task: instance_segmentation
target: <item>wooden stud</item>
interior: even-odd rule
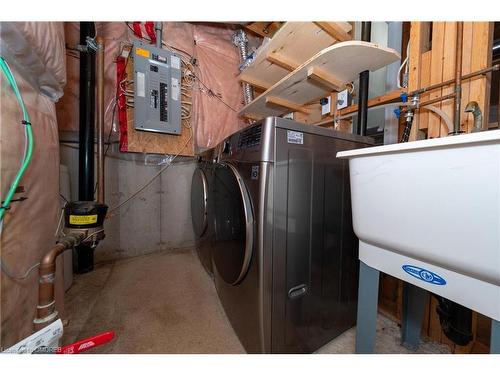
[[[443,72],[443,58],[445,39],[445,22],[434,22],[433,25],[431,61],[431,84],[434,84],[442,82]],[[436,138],[440,136],[441,117],[434,113],[429,113],[429,117],[428,134],[429,138]],[[440,98],[443,89],[439,88],[430,92],[430,100]],[[439,102],[433,105],[438,108],[442,108]],[[454,44],[453,40],[448,42]]]
[[[473,22],[464,22],[463,38],[462,61],[462,75],[466,74],[471,73],[472,52],[473,38]],[[468,132],[472,129],[473,123],[473,118],[471,114],[468,114],[462,111],[469,102],[470,90],[470,80],[462,81],[462,95],[461,106],[462,110],[461,117],[461,130]]]
[[[240,81],[247,83],[254,87],[255,87],[264,91],[268,89],[270,85],[251,76],[244,75],[246,74],[244,73],[243,73],[238,77]]]
[[[316,22],[314,23],[318,26],[330,36],[338,41],[347,41],[352,39],[350,35],[333,22]]]
[[[295,111],[307,114],[311,114],[311,110],[304,107],[300,105],[287,100],[282,98],[272,96],[268,96],[267,98],[266,96],[266,104],[276,105],[277,106],[289,109],[292,111]]]
[[[341,91],[344,85],[337,79],[333,76],[323,71],[319,68],[315,67],[310,67],[307,72],[307,77],[311,80],[322,86],[334,91]]]
[[[266,57],[267,60],[273,64],[277,65],[291,72],[292,71],[296,69],[299,65],[300,64],[298,64],[287,57],[283,55],[276,52],[269,52]]]
[[[424,42],[426,37],[426,25],[421,22],[411,22],[410,35],[409,43],[410,43],[408,60],[409,72],[408,91],[413,91],[420,88],[421,74],[420,70],[421,68],[421,62]],[[414,116],[412,130],[410,134],[410,140],[416,140],[419,126],[419,113],[417,112]]]
[[[335,114],[337,110],[338,92],[335,91],[330,94],[330,111],[329,115],[333,117]]]
[[[491,50],[493,34],[493,22],[473,22],[473,43],[472,50],[471,71],[476,71],[487,67],[491,65],[492,54]],[[486,76],[481,76],[471,79],[469,99],[478,102],[479,105],[483,114],[483,125],[486,127],[488,123],[489,113],[490,83],[491,72]]]
[[[456,56],[457,26],[457,22],[445,22],[444,29],[444,39],[442,63],[443,64],[441,81],[446,81],[454,78],[456,69]],[[455,99],[447,100],[440,103],[442,111],[448,115],[452,122],[454,121],[454,107]],[[449,132],[453,132],[453,128],[448,130],[445,120],[441,118],[439,128],[439,137],[447,136]],[[456,85],[452,84],[451,85],[443,86],[441,95],[448,95],[453,93]]]
[[[421,74],[420,83],[421,87],[425,87],[430,85],[430,78],[431,56],[431,51],[426,51],[428,52],[423,53],[421,57],[421,63],[420,76]],[[429,117],[429,110],[421,110],[419,114],[419,120],[418,129],[423,130],[428,129]],[[420,102],[428,101],[429,97],[429,93],[423,93],[420,97]]]

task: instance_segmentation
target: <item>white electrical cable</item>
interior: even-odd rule
[[[145,184],[134,193],[125,200],[114,207],[111,208],[107,211],[110,213],[116,210],[124,205],[133,199],[144,190],[153,183],[155,179],[159,177],[172,163],[180,154],[190,142],[193,136],[193,135],[192,131],[191,134],[186,143],[172,159],[170,163],[163,167]]]
[[[55,237],[57,238],[60,232],[61,225],[64,212],[64,208],[61,208],[61,213],[59,217],[57,228],[55,233]]]
[[[408,62],[409,58],[409,51],[410,43],[408,43],[407,46],[406,58],[405,59],[398,70],[397,79],[397,84],[398,88],[402,89],[406,88],[406,86],[401,84],[401,72],[404,66],[405,68],[405,75],[407,75],[409,70],[409,66]]]

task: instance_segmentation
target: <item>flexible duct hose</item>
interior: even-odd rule
[[[240,62],[243,64],[246,60],[248,56],[247,46],[248,40],[245,32],[240,29],[234,34],[233,38],[233,42],[238,48],[240,56]],[[247,83],[242,83],[245,103],[246,104],[250,103],[254,99],[253,94],[253,90],[251,86]]]
[[[8,208],[14,194],[31,160],[34,146],[33,134],[29,115],[14,77],[7,63],[3,57],[0,57],[0,67],[3,73],[7,78],[21,108],[23,113],[23,120],[22,122],[25,128],[25,133],[27,140],[27,144],[24,157],[21,165],[12,182],[5,198],[0,208],[0,223],[3,224],[3,219],[5,215],[5,212]]]

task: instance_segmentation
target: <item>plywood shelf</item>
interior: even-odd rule
[[[331,91],[339,90],[347,83],[355,80],[360,72],[367,70],[374,71],[400,59],[400,55],[393,49],[378,46],[377,44],[359,41],[348,41],[335,44],[321,51],[289,73],[246,106],[240,112],[241,116],[254,119],[261,119],[268,116],[279,116],[292,111],[299,111],[305,113],[303,109],[306,105],[330,94]],[[286,103],[286,105],[276,105],[276,102]]]
[[[338,37],[348,41],[351,37],[349,33],[352,29],[351,23],[345,22],[287,22],[280,28],[269,42],[261,46],[256,52],[256,56],[253,62],[239,76],[240,80],[258,88],[269,87],[276,83],[311,57],[320,51],[339,41]]]

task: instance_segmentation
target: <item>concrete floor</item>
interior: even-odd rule
[[[69,323],[65,328],[64,345],[106,330],[115,330],[116,336],[112,342],[88,352],[95,353],[246,353],[229,323],[217,296],[213,283],[200,264],[193,248],[162,251],[138,257],[98,264],[93,272],[76,276],[73,285],[66,295],[66,306]],[[379,315],[375,352],[380,353],[412,353],[399,344],[400,333],[397,324]],[[354,327],[316,351],[321,354],[354,352],[355,332]],[[417,353],[450,353],[447,346],[424,341]]]

